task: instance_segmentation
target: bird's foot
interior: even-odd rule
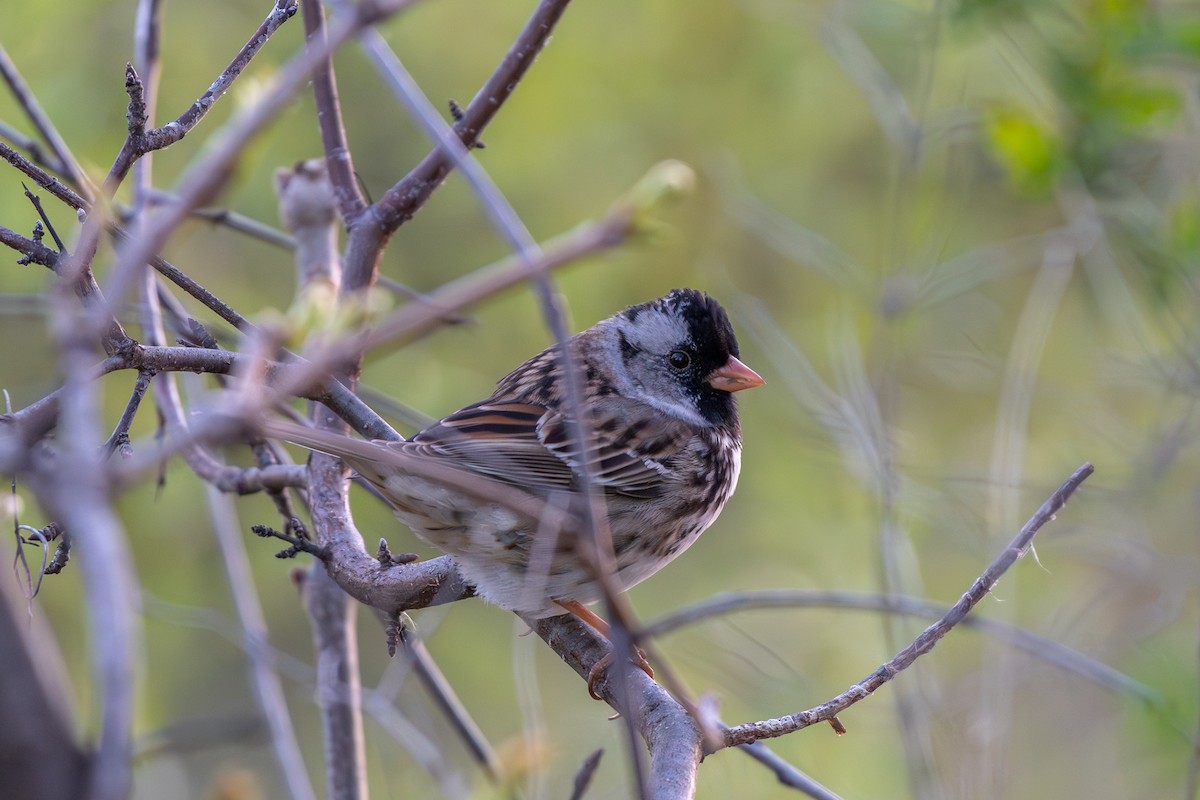
[[[587,679],[587,688],[590,696],[595,700],[602,700],[601,696],[596,692],[594,687],[595,683],[604,678],[607,671],[613,660],[613,652],[610,651],[592,666]],[[644,651],[640,647],[636,648],[636,657],[630,658],[630,662],[636,667],[642,670],[649,678],[654,679],[655,675],[654,671],[648,662]]]

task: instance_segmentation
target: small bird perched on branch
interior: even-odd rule
[[[402,442],[368,442],[270,420],[263,426],[267,434],[340,457],[385,497],[397,515],[418,537],[453,557],[460,571],[483,599],[532,619],[572,613],[607,635],[607,625],[582,605],[602,598],[595,565],[580,557],[579,531],[549,522],[552,511],[562,520],[580,510],[579,452],[561,360],[553,346],[518,366],[499,382],[491,397],[454,413]],[[715,299],[695,290],[679,288],[658,299],[630,307],[572,337],[568,344],[581,376],[589,439],[584,449],[596,493],[601,496],[611,538],[615,585],[623,591],[654,574],[686,549],[713,523],[734,491],[738,479],[742,441],[734,393],[762,385],[762,378],[738,359],[738,345],[726,312]]]

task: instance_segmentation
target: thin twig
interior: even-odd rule
[[[45,227],[51,235],[59,252],[62,253],[66,251],[66,247],[53,224],[47,215],[42,205],[39,197],[31,192],[23,182],[22,184],[24,191],[26,197],[34,207]]]
[[[22,258],[19,263],[36,263],[53,269],[58,262],[60,254],[39,241],[25,237],[7,228],[0,226],[0,244],[22,254]]]
[[[236,514],[231,498],[209,485],[206,489],[209,511],[243,637],[242,646],[246,655],[251,686],[269,734],[269,738],[283,782],[288,787],[290,800],[315,800],[315,795],[287,706],[281,682],[271,663],[268,630]]]
[[[14,528],[15,548],[13,566],[14,577],[21,586],[25,599],[29,603],[28,610],[32,616],[32,601],[39,594],[50,558],[48,546],[49,539],[43,531],[31,526],[19,524],[18,516],[14,515]],[[42,554],[41,563],[37,570],[37,577],[35,581],[23,546],[29,544],[32,540],[37,542]],[[12,482],[12,494],[16,497],[16,482],[15,477]],[[28,537],[22,535],[22,531],[29,533]]]
[[[135,162],[147,153],[164,148],[179,141],[198,124],[224,94],[275,32],[298,11],[295,0],[276,0],[275,5],[264,21],[207,90],[175,120],[153,130],[146,130],[146,109],[144,103],[144,89],[140,77],[131,65],[127,65],[126,87],[130,97],[129,114],[130,121],[129,134],[116,158],[102,187],[106,197],[111,197]]]
[[[899,595],[892,596],[832,590],[780,589],[736,592],[717,595],[679,609],[642,627],[642,636],[657,637],[720,615],[754,609],[779,608],[816,608],[860,610],[938,619],[949,611],[946,606],[917,598]],[[1000,621],[978,616],[968,616],[960,624],[1001,640],[1033,656],[1075,673],[1113,691],[1126,692],[1149,704],[1161,705],[1163,701],[1158,692],[1120,672],[1063,644]]]
[[[596,749],[583,762],[577,771],[573,781],[572,792],[569,800],[582,800],[597,770],[604,752],[603,749]]]
[[[363,27],[375,23],[408,4],[412,0],[385,0],[364,8],[331,31],[324,46],[309,49],[293,57],[275,73],[275,78],[258,97],[258,101],[239,110],[213,138],[204,153],[194,160],[177,183],[174,192],[180,200],[176,205],[156,210],[150,223],[144,225],[119,253],[108,286],[108,294],[112,303],[120,303],[129,284],[140,267],[151,260],[177,228],[190,216],[192,210],[210,203],[231,177],[233,164],[246,145],[271,122],[306,84],[312,73],[326,57]]]
[[[43,168],[61,175],[66,175],[66,170],[62,162],[57,159],[52,153],[46,152],[41,143],[36,140],[21,133],[4,122],[0,122],[0,136],[8,140],[16,147],[26,152],[30,160]]]
[[[549,39],[570,0],[542,0],[500,63],[474,97],[453,128],[464,146],[471,147],[514,91]],[[430,153],[402,180],[388,190],[376,204],[385,230],[394,231],[417,212],[440,184],[454,164],[452,153],[438,146]]]
[[[816,800],[841,800],[840,797],[801,771],[768,748],[763,742],[754,742],[740,745],[738,749],[773,772],[781,784],[794,789]]]
[[[919,657],[928,652],[986,596],[999,579],[1028,549],[1034,536],[1044,524],[1053,519],[1074,492],[1094,470],[1091,464],[1085,463],[1075,471],[1069,479],[1053,493],[1016,536],[945,615],[919,635],[913,642],[868,676],[841,694],[814,708],[780,718],[741,724],[725,729],[723,744],[727,747],[784,735],[832,718],[845,709],[867,697],[913,663]]]
[[[294,250],[295,244],[293,237],[270,225],[227,208],[219,207],[194,208],[191,213],[193,217],[224,227],[279,248],[286,250]],[[152,205],[170,205],[180,201],[173,193],[160,190],[152,189],[147,192],[147,200]]]
[[[56,257],[52,264],[62,280],[70,286],[82,302],[107,353],[111,355],[129,344],[131,340],[113,314],[108,311],[109,307],[99,286],[96,282],[91,268],[104,215],[100,213],[88,214],[74,252],[63,258]],[[87,201],[12,149],[0,143],[0,155],[52,194],[77,210],[87,207]],[[10,247],[13,235],[9,230],[6,236],[0,236],[2,242]],[[38,259],[38,263],[51,264]]]
[[[124,456],[130,455],[132,451],[126,451],[129,446],[129,431],[137,411],[154,375],[151,370],[139,370],[134,388],[123,412],[113,432],[102,446],[103,451],[110,456],[120,448]]]
[[[493,781],[497,781],[502,772],[503,766],[498,755],[458,696],[421,639],[412,636],[404,637],[406,655],[412,659],[412,668],[435,704],[443,713],[486,775]]]
[[[252,329],[252,325],[228,305],[173,265],[158,256],[154,256],[150,262],[155,269],[238,329],[245,331]],[[85,212],[91,208],[89,203],[55,178],[37,167],[15,151],[0,142],[0,156],[33,180],[41,187],[78,212]],[[41,264],[57,271],[60,255],[38,242],[24,238],[4,228],[0,228],[0,243],[22,253],[31,262]],[[108,225],[109,233],[119,242],[127,242],[130,237],[127,231],[119,225]],[[134,188],[139,200],[146,196],[140,181],[139,186]],[[89,286],[89,294],[99,294],[99,286]],[[138,212],[136,208],[127,217],[136,216]],[[90,276],[89,270],[85,278]]]
[[[90,207],[90,203],[84,198],[56,177],[47,172],[4,143],[0,143],[0,156],[5,160],[59,200],[77,211]]]
[[[50,148],[61,166],[60,174],[65,174],[72,183],[85,193],[90,193],[90,188],[85,175],[76,162],[65,142],[49,118],[43,111],[6,51],[0,46],[0,75],[8,85],[15,98],[43,139]]]
[[[331,57],[326,56],[313,74],[313,92],[328,172],[339,211],[343,220],[348,223],[367,208],[367,203],[358,182],[346,134]],[[300,0],[307,42],[323,42],[326,35],[326,28],[322,3],[318,0]]]
[[[151,266],[231,324],[244,332],[253,328],[248,321],[204,287],[197,283],[176,267],[157,255],[150,257]],[[77,211],[85,211],[91,208],[90,204],[53,176],[40,169],[14,150],[0,142],[0,156],[58,199]],[[57,266],[57,259],[48,255],[52,250],[43,246],[31,248],[29,241],[5,229],[0,229],[0,243],[30,256],[32,261],[53,268]],[[119,243],[127,244],[132,237],[125,229],[117,225],[109,225],[109,232]]]

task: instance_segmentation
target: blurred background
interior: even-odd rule
[[[740,398],[746,439],[740,489],[720,520],[683,558],[631,593],[643,620],[723,592],[769,587],[910,594],[948,605],[956,600],[1056,486],[1087,459],[1098,471],[976,612],[1065,645],[1129,678],[1109,683],[962,627],[899,679],[842,715],[848,735],[812,728],[769,746],[845,798],[1193,797],[1195,787],[1198,665],[1196,396],[1200,381],[1196,269],[1200,246],[1200,5],[1191,2],[975,0],[714,0],[611,1],[570,6],[550,44],[490,129],[477,155],[539,240],[599,216],[659,160],[682,159],[698,173],[696,191],[658,215],[654,229],[618,251],[568,268],[559,278],[576,329],[682,284],[713,292],[731,311],[746,361],[768,384]],[[628,795],[620,727],[569,670],[510,614],[470,601],[414,614],[418,630],[509,769],[504,788],[489,787],[417,683],[389,662],[377,620],[361,614],[363,677],[380,709],[367,715],[369,773],[374,797],[565,797],[578,764],[597,746],[607,751],[590,798]],[[161,488],[145,484],[120,499],[144,592],[146,634],[139,705],[137,798],[278,797],[284,790],[254,711],[236,619],[207,516],[204,486],[177,462]],[[715,696],[726,723],[775,717],[815,705],[864,677],[919,632],[927,621],[821,607],[747,611],[695,625],[661,639],[661,652],[694,692]],[[9,3],[0,40],[93,178],[106,173],[125,135],[124,65],[131,57],[134,2]],[[472,322],[371,358],[364,384],[432,416],[487,395],[496,379],[550,341],[531,291],[523,286],[473,312]],[[469,102],[533,9],[533,2],[427,0],[382,29],[434,103]],[[393,240],[382,267],[388,277],[425,291],[507,254],[462,180],[455,175]],[[159,123],[184,112],[256,28],[270,1],[167,4]],[[295,722],[315,781],[322,781],[320,727],[312,701],[310,632],[285,563],[247,529],[276,515],[263,497],[237,501]],[[248,316],[288,305],[293,280],[290,253],[198,221],[171,242],[163,255]],[[430,149],[358,52],[348,47],[335,62],[351,144],[364,188],[376,199]],[[45,271],[10,259],[0,273],[2,384],[20,409],[59,383],[37,295],[49,286]],[[275,226],[274,169],[321,153],[311,97],[304,97],[247,149],[222,205]],[[33,610],[59,640],[84,731],[95,724],[77,568],[46,581]],[[303,39],[299,18],[285,26],[198,130],[154,159],[156,184],[167,189],[236,107],[252,98]],[[700,798],[786,796],[771,774],[738,752],[722,751],[700,766]],[[356,495],[357,522],[370,541],[387,535],[393,550],[433,555],[365,494]],[[0,170],[0,223],[27,235],[35,219],[11,168]],[[135,376],[105,378],[109,425],[119,416]],[[410,753],[417,736],[443,752],[445,771],[431,776]],[[31,133],[9,96],[0,97],[0,120]],[[146,447],[156,419],[146,405],[133,431]],[[75,235],[74,218],[46,200],[60,231]],[[48,522],[20,486],[26,524]]]

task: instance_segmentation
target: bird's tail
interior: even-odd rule
[[[277,419],[266,419],[259,424],[259,428],[266,437],[281,439],[304,448],[341,458],[349,463],[364,459],[368,461],[377,461],[382,442],[365,440],[291,422]]]

